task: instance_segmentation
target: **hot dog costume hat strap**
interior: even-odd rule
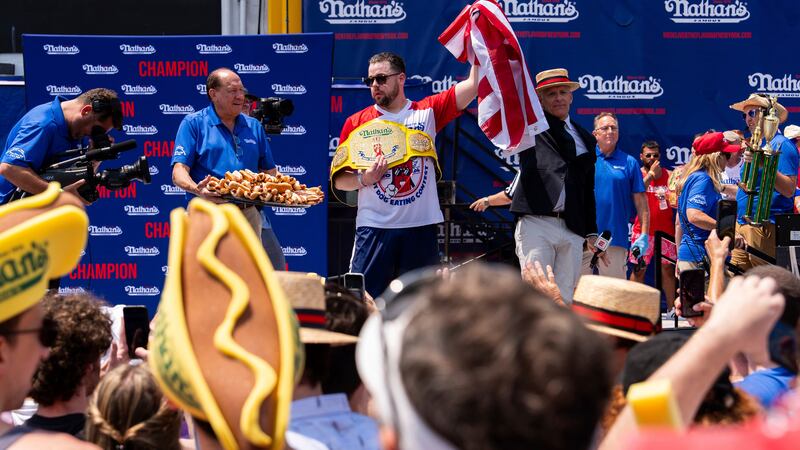
[[[79,261],[86,243],[89,222],[81,201],[76,196],[61,192],[59,183],[51,183],[43,193],[16,201],[0,207],[0,323],[23,312],[38,303],[45,294],[49,280],[68,274]]]
[[[174,402],[197,418],[210,423],[220,444],[227,450],[264,448],[282,450],[295,380],[302,372],[304,353],[300,343],[296,319],[264,251],[252,229],[238,208],[232,205],[217,205],[198,198],[189,202],[188,213],[181,209],[172,210],[167,276],[154,329],[149,360],[152,371],[167,396]]]

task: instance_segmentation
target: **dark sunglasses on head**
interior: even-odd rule
[[[743,119],[744,119],[748,118],[746,117],[755,118],[757,114],[757,109],[752,109],[747,112],[742,114]]]
[[[367,87],[371,87],[374,81],[377,81],[378,85],[383,85],[387,82],[388,78],[393,76],[398,75],[403,72],[399,72],[395,73],[386,75],[382,74],[377,75],[373,77],[367,77],[363,78],[364,83]]]
[[[42,327],[30,329],[21,329],[11,330],[4,333],[6,335],[13,335],[34,333],[38,333],[38,338],[42,346],[47,347],[52,347],[55,343],[57,336],[57,327],[55,323],[52,319],[45,317],[42,321]]]

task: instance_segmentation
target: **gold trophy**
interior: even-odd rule
[[[745,212],[743,219],[753,226],[760,226],[769,223],[770,212],[780,151],[772,148],[771,141],[777,132],[780,121],[776,105],[778,99],[774,96],[770,96],[768,108],[758,108],[756,114],[756,126],[751,137],[746,143],[748,149],[752,154],[751,162],[745,162],[742,181],[738,184],[748,197]],[[759,189],[755,190],[756,183],[760,184]],[[765,144],[761,144],[763,138]]]

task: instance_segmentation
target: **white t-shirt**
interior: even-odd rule
[[[443,221],[437,191],[435,165],[431,157],[415,157],[403,164],[390,168],[378,183],[359,189],[358,196],[358,211],[356,221],[356,227],[365,226],[379,228],[408,228],[439,223]],[[408,101],[405,107],[397,113],[392,113],[376,105],[368,107],[349,117],[344,124],[339,140],[343,143],[354,129],[374,119],[381,119],[399,123],[411,129],[424,131],[435,141],[436,134],[450,121],[460,114],[456,104],[454,87],[447,91],[427,97],[417,102]]]

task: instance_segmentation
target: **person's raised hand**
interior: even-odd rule
[[[377,158],[373,165],[363,173],[362,178],[363,183],[368,186],[379,182],[388,169],[388,163],[384,155],[380,154]]]
[[[697,312],[702,312],[703,316],[686,317],[687,322],[692,326],[698,328],[704,325],[709,318],[711,314],[713,306],[714,306],[710,299],[706,295],[705,301],[695,304],[692,309]],[[679,317],[683,317],[682,310],[682,302],[679,294],[674,301],[675,314]]]
[[[661,161],[657,160],[652,163],[652,164],[650,168],[650,171],[653,175],[653,179],[657,179],[661,177],[662,170],[660,166],[660,162]]]
[[[721,240],[719,238],[715,229],[713,229],[705,242],[705,248],[712,263],[715,262],[724,262],[729,254],[729,245],[731,240],[729,236],[727,236]]]
[[[206,200],[210,201],[214,203],[223,203],[226,202],[222,199],[220,194],[214,191],[208,189],[208,185],[211,179],[211,176],[207,176],[197,184],[197,194]]]

